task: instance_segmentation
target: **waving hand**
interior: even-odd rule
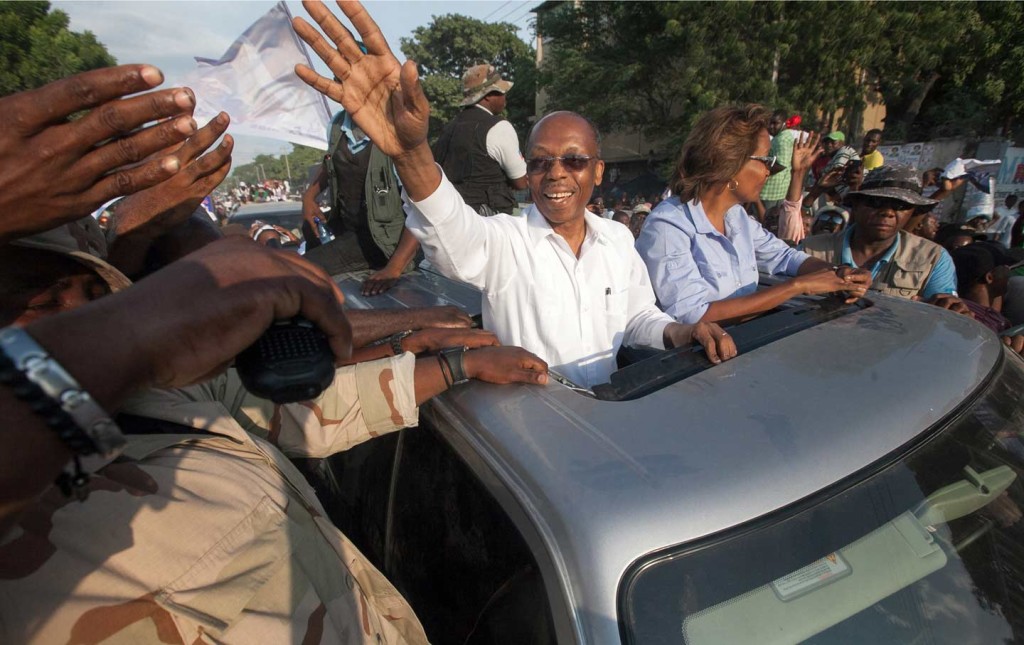
[[[402,66],[393,54],[376,23],[359,2],[339,0],[338,5],[354,26],[368,51],[364,54],[350,32],[320,1],[304,0],[303,6],[331,42],[302,18],[294,18],[293,25],[295,31],[329,67],[335,76],[334,80],[324,77],[305,65],[297,65],[295,71],[302,80],[321,93],[342,104],[353,120],[384,153],[392,158],[401,157],[426,143],[430,107],[418,80],[416,64],[409,60]]]

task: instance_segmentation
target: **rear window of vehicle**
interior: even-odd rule
[[[1024,381],[1020,359],[1006,357],[980,397],[919,446],[872,475],[828,497],[810,501],[770,519],[695,546],[654,556],[631,569],[622,583],[620,598],[625,642],[646,645],[677,643],[995,643],[1024,641],[1024,408],[1019,403]]]

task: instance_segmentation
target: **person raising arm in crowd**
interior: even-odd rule
[[[812,164],[822,151],[818,145],[819,139],[817,133],[812,133],[793,144],[792,150],[791,175],[786,196],[781,203],[778,228],[778,237],[786,241],[798,243],[810,233],[803,226],[802,208],[803,190],[805,179]]]
[[[305,8],[332,40],[332,44],[302,18],[294,19],[295,32],[326,62],[340,82],[333,81],[300,64],[295,72],[311,86],[345,106],[355,122],[394,162],[405,189],[408,228],[417,236],[432,264],[449,277],[468,282],[482,290],[484,327],[494,332],[502,343],[520,345],[535,353],[576,384],[588,386],[607,381],[615,366],[615,355],[621,345],[680,346],[698,339],[714,362],[735,355],[733,340],[716,325],[679,325],[657,310],[644,266],[636,254],[630,229],[591,214],[584,208],[604,175],[596,130],[584,117],[564,111],[547,115],[536,124],[528,140],[527,180],[535,203],[521,218],[501,214],[484,218],[470,208],[437,166],[426,138],[430,108],[418,80],[415,62],[398,63],[370,15],[357,1],[339,4],[366,44],[367,53],[362,53],[350,33],[322,3],[306,2]]]
[[[673,185],[674,196],[662,203],[649,216],[636,246],[647,266],[661,308],[682,323],[737,320],[772,309],[793,296],[845,292],[854,298],[861,296],[869,284],[868,273],[811,258],[772,235],[748,216],[741,204],[755,201],[766,179],[779,169],[776,158],[769,156],[768,112],[759,105],[716,108],[700,118],[683,145]],[[784,283],[758,290],[759,271],[797,277]]]

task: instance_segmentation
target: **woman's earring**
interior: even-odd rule
[[[734,179],[729,181],[727,185],[730,191],[734,192],[736,191],[738,187],[738,183]]]

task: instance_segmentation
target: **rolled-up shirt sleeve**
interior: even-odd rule
[[[348,449],[365,441],[418,423],[418,409],[415,399],[415,356],[409,352],[401,355],[339,368],[333,381],[321,395],[309,401],[278,405],[252,395],[244,389],[234,370],[229,371],[221,399],[232,415],[247,430],[265,438],[291,457],[325,457]]]
[[[690,250],[689,237],[666,220],[660,219],[648,219],[637,242],[637,248],[646,267],[660,308],[672,318],[681,323],[692,324],[700,321],[710,306],[709,295],[713,291],[702,276]]]
[[[801,242],[806,235],[804,229],[800,201],[792,202],[784,199],[781,203],[779,211],[778,228],[778,237],[784,240],[788,240],[797,243]]]
[[[751,221],[750,225],[753,248],[757,265],[759,271],[773,275],[784,275],[795,276],[803,263],[809,256],[805,253],[790,246],[755,222]]]

